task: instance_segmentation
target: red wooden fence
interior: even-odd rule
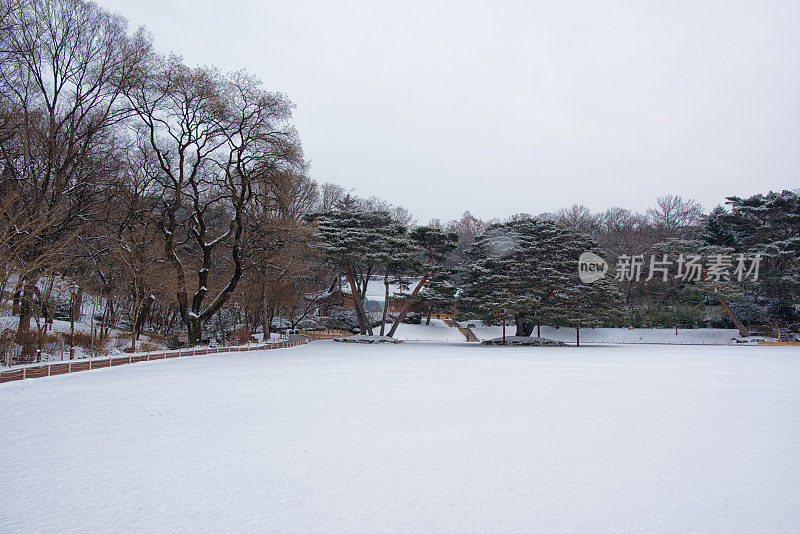
[[[113,356],[106,358],[97,358],[28,366],[0,372],[0,383],[31,378],[43,377],[140,362],[179,357],[225,353],[231,352],[261,350],[285,348],[299,345],[309,342],[305,341],[291,341],[227,347],[205,347],[184,349],[169,351],[159,351],[121,356]]]

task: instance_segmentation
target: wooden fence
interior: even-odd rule
[[[244,351],[263,350],[285,348],[304,344],[308,341],[283,341],[275,343],[252,344],[226,347],[198,347],[176,350],[166,350],[104,358],[95,358],[28,366],[0,372],[0,383],[32,378],[51,376],[127,364],[188,356],[194,356]]]

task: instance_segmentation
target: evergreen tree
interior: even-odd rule
[[[457,288],[448,282],[449,273],[443,273],[432,276],[428,284],[413,298],[408,295],[404,295],[411,305],[423,311],[426,316],[426,324],[429,325],[433,314],[438,313],[453,314],[456,309],[456,297]]]
[[[583,318],[583,325],[606,319],[620,305],[620,294],[613,282],[605,278],[588,285],[581,283],[578,276],[578,258],[583,251],[598,251],[598,245],[581,230],[562,226],[549,220],[523,218],[509,222],[490,226],[467,252],[470,262],[465,269],[460,304],[460,312],[484,315],[512,315],[516,324],[516,336],[530,336],[538,321],[553,324],[561,324],[566,321],[574,322]]]
[[[702,235],[702,239],[709,244],[726,247],[733,247],[736,241],[730,230],[729,230],[725,221],[725,216],[727,212],[723,206],[717,206],[711,211],[706,220],[706,225],[705,230]]]
[[[367,286],[372,275],[391,262],[393,251],[402,250],[407,244],[405,227],[395,222],[388,213],[380,211],[328,211],[311,215],[308,218],[317,222],[315,246],[323,250],[330,262],[341,267],[348,281],[361,334],[372,334],[372,324],[364,309],[364,300]]]
[[[748,198],[728,197],[729,211],[717,214],[718,223],[722,231],[731,236],[731,245],[737,253],[752,255],[760,254],[762,258],[757,282],[743,284],[743,289],[747,291],[752,303],[761,305],[773,319],[785,322],[800,321],[800,310],[797,303],[800,298],[800,192],[786,191],[755,195]]]
[[[458,241],[458,234],[429,226],[422,226],[416,228],[409,233],[409,238],[413,244],[413,250],[416,257],[410,266],[409,273],[421,276],[420,280],[409,295],[412,298],[416,297],[429,281],[435,276],[443,271],[442,265],[445,259],[446,254],[456,248]],[[396,318],[387,336],[393,337],[398,327],[409,311],[412,305],[412,301],[408,300]]]
[[[380,336],[384,335],[388,316],[388,312],[390,297],[390,286],[393,281],[401,284],[402,280],[398,275],[412,267],[415,259],[416,253],[413,241],[405,231],[394,235],[386,241],[385,247],[383,247],[383,259],[385,264],[384,273],[384,303],[380,327]]]

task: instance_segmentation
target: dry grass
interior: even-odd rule
[[[138,351],[141,352],[146,352],[163,351],[164,349],[163,347],[154,343],[148,342],[144,342],[140,344]]]
[[[252,337],[250,333],[247,329],[242,328],[236,330],[233,332],[232,341],[234,345],[245,345],[249,343],[256,342],[256,338]]]
[[[110,335],[98,336],[94,336],[94,341],[92,335],[87,332],[78,332],[76,331],[74,335],[74,346],[83,348],[85,350],[91,350],[93,346],[95,350],[105,349],[110,341]],[[65,342],[69,342],[70,338],[70,334],[68,333],[63,334]]]
[[[36,351],[53,354],[57,353],[61,347],[61,337],[57,334],[51,334],[40,331],[36,329],[20,332],[10,329],[5,329],[0,336],[0,361],[9,365],[27,363],[32,363],[38,360],[38,356]],[[28,347],[27,354],[24,347]]]

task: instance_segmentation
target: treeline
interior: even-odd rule
[[[713,300],[698,284],[618,282],[589,297],[575,285],[574,255],[582,248],[595,250],[614,264],[619,257],[702,249],[761,254],[765,260],[760,281],[723,288],[748,322],[797,321],[800,210],[797,193],[785,192],[731,200],[707,215],[697,202],[667,195],[643,215],[615,207],[597,215],[581,205],[541,216],[517,215],[505,221],[482,221],[467,212],[458,220],[417,225],[409,211],[377,198],[363,199],[335,184],[317,184],[311,177],[291,115],[293,106],[286,95],[269,91],[257,78],[244,72],[223,73],[212,67],[189,67],[178,57],[158,53],[144,30],[129,31],[123,18],[81,0],[6,0],[0,7],[0,306],[17,318],[13,329],[27,359],[36,347],[31,331],[46,332],[53,318],[73,318],[85,312],[106,331],[112,325],[130,329],[131,349],[142,331],[169,337],[183,331],[191,344],[238,329],[268,333],[278,316],[291,328],[316,312],[334,285],[344,278],[355,298],[356,321],[361,332],[393,333],[411,306],[496,318],[509,315],[529,334],[533,322],[597,324],[610,321],[639,326],[661,324],[646,317],[680,305],[685,324],[699,324],[698,310]],[[404,313],[370,318],[361,306],[368,281],[377,274],[389,283],[415,276]],[[557,265],[545,270],[542,251],[555,244]],[[498,241],[507,241],[502,262],[492,256]],[[543,267],[534,274],[528,269],[532,261]]]
[[[719,304],[720,295],[724,295],[735,315],[745,323],[753,325],[772,325],[773,330],[800,322],[800,190],[752,195],[748,199],[730,195],[725,203],[705,213],[698,203],[675,196],[659,197],[656,207],[641,215],[617,207],[600,214],[592,214],[586,207],[578,206],[543,216],[564,225],[581,229],[596,240],[606,257],[614,264],[622,257],[665,258],[673,263],[681,257],[698,256],[705,258],[729,259],[733,262],[722,276],[709,276],[708,263],[703,263],[698,281],[672,277],[667,280],[623,280],[618,282],[628,308],[628,323],[634,326],[667,326],[675,323],[675,311],[682,316],[678,322],[692,326],[732,326],[727,314],[709,315],[707,306]],[[741,281],[734,276],[737,258],[745,256],[751,265],[754,258],[760,259],[756,280],[752,274]]]
[[[758,194],[748,198],[732,196],[706,214],[698,202],[673,195],[658,198],[655,206],[642,214],[616,207],[597,214],[580,205],[534,216],[522,213],[503,221],[481,222],[466,214],[464,220],[479,229],[477,244],[471,235],[463,239],[464,265],[469,278],[462,277],[461,312],[481,313],[487,318],[498,317],[498,310],[513,310],[512,317],[518,324],[517,332],[526,335],[531,329],[531,322],[560,325],[569,324],[646,327],[738,327],[737,320],[747,327],[773,334],[778,329],[797,328],[800,321],[800,190]],[[592,297],[597,288],[578,282],[574,267],[581,250],[594,251],[607,260],[621,296],[620,306],[607,306],[611,293]],[[546,288],[566,272],[550,274],[541,266],[533,277],[530,266],[550,263],[551,269],[569,260],[572,277],[559,284],[556,292]],[[490,254],[500,236],[517,235],[512,253],[497,259]],[[487,260],[503,267],[504,271],[475,272]],[[559,234],[557,251],[546,252],[552,241],[546,234]],[[639,260],[640,274],[619,272]],[[502,292],[502,286],[510,280],[515,289]],[[576,235],[563,234],[563,228],[579,231]],[[695,262],[689,277],[685,266]],[[736,272],[743,264],[748,272]],[[599,297],[600,306],[591,302]]]
[[[299,218],[316,200],[316,188],[307,176],[300,142],[291,121],[292,104],[285,95],[266,90],[258,79],[243,72],[222,73],[213,68],[186,66],[179,57],[157,54],[144,31],[129,32],[123,19],[81,0],[14,0],[3,3],[0,32],[0,146],[1,248],[3,268],[0,284],[4,301],[13,300],[13,312],[19,315],[18,332],[30,331],[32,319],[49,319],[56,315],[66,289],[78,303],[87,291],[101,301],[104,323],[115,323],[123,315],[136,336],[146,322],[165,333],[182,324],[192,341],[198,341],[205,324],[226,305],[237,290],[253,294],[285,290],[274,284],[295,284],[296,274],[308,272],[302,245],[306,230]]]

